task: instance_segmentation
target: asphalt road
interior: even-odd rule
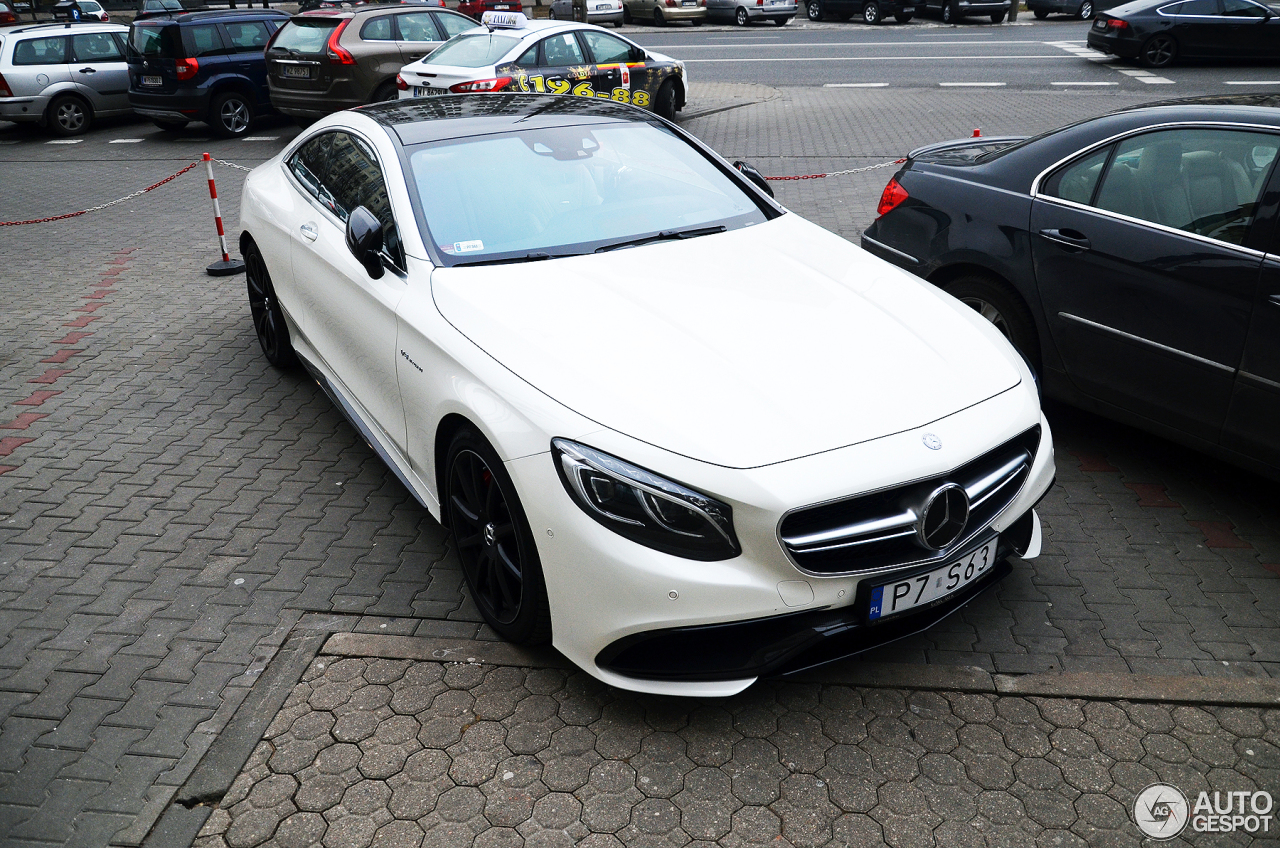
[[[1227,64],[1181,66],[1155,73],[1088,49],[1085,42],[1088,24],[1058,16],[1040,22],[1024,14],[1016,22],[993,25],[979,18],[952,27],[929,19],[873,27],[851,23],[793,21],[782,29],[765,23],[744,29],[720,28],[713,32],[680,25],[662,29],[629,27],[627,33],[641,44],[685,61],[694,81],[753,83],[774,86],[847,86],[885,88],[1002,88],[1051,91],[1127,90],[1148,92],[1155,98],[1249,90],[1280,90],[1280,62],[1270,66]]]

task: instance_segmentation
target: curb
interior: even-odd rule
[[[869,688],[952,691],[1013,697],[1042,697],[1202,705],[1275,707],[1280,704],[1280,681],[1257,678],[1170,676],[1103,673],[1028,674],[1024,675],[994,674],[976,667],[858,662],[854,660],[832,667],[795,674],[781,679]],[[338,633],[330,636],[318,653],[325,655],[537,668],[575,668],[564,656],[549,648],[531,649],[503,642],[368,634]]]

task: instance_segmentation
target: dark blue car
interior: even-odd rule
[[[271,37],[290,17],[285,13],[272,10],[225,10],[175,14],[136,20],[131,27],[127,59],[129,67],[129,101],[135,112],[147,117],[164,130],[178,130],[193,120],[205,121],[221,137],[240,137],[249,133],[260,116],[271,113],[264,50]]]

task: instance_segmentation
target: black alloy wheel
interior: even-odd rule
[[[449,450],[446,468],[446,511],[454,544],[472,597],[486,622],[505,639],[522,644],[537,644],[550,639],[551,627],[549,608],[536,547],[512,482],[495,451],[482,437],[467,428],[456,435]]]
[[[942,17],[942,22],[948,24],[953,24],[958,20],[959,16],[958,12],[953,2],[947,0],[943,4],[941,13]]]
[[[823,19],[824,12],[820,0],[808,0],[805,7],[807,16],[810,21],[818,22]]]
[[[288,330],[268,272],[257,245],[250,242],[244,253],[248,295],[252,318],[256,334],[265,357],[275,367],[286,370],[297,365],[296,356],[292,348]]]
[[[1077,16],[1080,20],[1085,21],[1092,19],[1094,10],[1091,0],[1084,0],[1078,11]]]
[[[1165,34],[1158,34],[1151,37],[1144,43],[1139,52],[1139,60],[1143,66],[1155,68],[1163,68],[1172,64],[1177,54],[1177,44],[1172,36]]]
[[[624,4],[623,9],[623,22],[627,25],[632,25],[633,21],[629,6]]]
[[[373,93],[370,102],[375,103],[390,101],[398,99],[398,90],[394,81],[388,81],[379,86]]]
[[[740,7],[737,8],[735,15],[735,22],[737,26],[743,27],[747,26],[750,22],[749,16],[745,7]]]
[[[1004,283],[982,275],[973,274],[960,277],[942,286],[944,290],[977,312],[999,330],[1020,352],[1033,370],[1038,373],[1040,358],[1037,332],[1031,313],[1020,297]]]
[[[882,17],[880,8],[878,4],[875,0],[868,0],[863,7],[862,16],[865,23],[871,25],[878,25],[881,21]]]
[[[661,9],[655,7],[653,14],[653,22],[655,26],[662,27],[666,25],[666,21]]]
[[[54,98],[48,107],[46,114],[46,125],[53,134],[62,137],[74,136],[86,132],[92,124],[92,111],[86,102],[76,95],[66,94]]]

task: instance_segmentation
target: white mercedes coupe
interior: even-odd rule
[[[996,327],[953,298],[776,204],[757,170],[729,163],[679,128],[631,105],[569,96],[484,94],[401,100],[334,114],[316,123],[246,179],[241,210],[250,309],[265,358],[280,368],[301,362],[415,497],[449,529],[475,605],[495,631],[516,643],[548,642],[596,678],[628,690],[699,696],[732,695],[763,675],[787,674],[927,629],[1039,552],[1042,532],[1033,508],[1053,483],[1053,451],[1032,371]]]

